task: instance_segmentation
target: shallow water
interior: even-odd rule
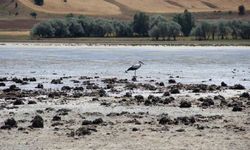
[[[170,75],[173,76],[180,76],[180,78],[176,79],[178,82],[189,83],[201,83],[205,81],[208,84],[218,84],[223,81],[229,84],[234,84],[239,83],[249,88],[250,86],[250,47],[168,47],[160,46],[156,47],[150,46],[69,46],[58,45],[56,46],[24,45],[15,45],[8,44],[4,45],[0,45],[0,76],[37,77],[54,78],[64,76],[93,76],[108,77],[131,78],[133,74],[132,72],[125,74],[124,71],[139,60],[143,61],[145,64],[138,72],[138,76],[142,77],[142,80],[156,79],[158,81],[167,81]],[[212,82],[208,80],[212,78]]]

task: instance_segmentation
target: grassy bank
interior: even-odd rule
[[[35,40],[30,38],[29,33],[28,31],[0,31],[0,42],[21,42],[42,43],[75,43],[79,44],[96,45],[149,45],[169,45],[175,46],[173,45],[179,46],[177,45],[204,46],[250,46],[250,40],[231,40],[233,39],[225,40],[218,40],[198,41],[193,39],[195,38],[191,37],[180,37],[175,41],[155,41],[150,38],[89,38],[91,37],[85,38],[57,38],[43,39]]]

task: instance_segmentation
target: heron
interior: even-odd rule
[[[138,61],[138,63],[134,65],[133,65],[124,72],[127,73],[129,72],[127,71],[134,71],[134,75],[136,78],[136,70],[137,70],[143,65],[145,64],[141,61]]]

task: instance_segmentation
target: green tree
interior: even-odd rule
[[[184,35],[185,36],[189,36],[192,29],[195,25],[195,19],[193,15],[191,14],[193,13],[191,13],[186,10],[183,12],[185,13],[179,14],[173,17],[173,21],[177,22],[181,27],[182,32]]]
[[[145,13],[141,12],[140,13],[136,13],[134,16],[133,25],[133,32],[139,35],[140,36],[148,36],[149,24],[149,15],[148,17]]]
[[[245,15],[245,6],[244,5],[241,5],[238,7],[239,15]]]
[[[34,4],[41,6],[44,4],[44,0],[34,0]]]
[[[37,13],[35,12],[31,12],[30,15],[34,18],[36,19],[37,15]]]
[[[160,30],[158,26],[156,25],[152,27],[149,31],[149,36],[155,39],[155,40],[159,40],[160,34]]]
[[[44,22],[37,24],[32,28],[31,33],[32,36],[37,36],[43,38],[49,38],[54,37],[54,30],[50,23],[48,22]]]

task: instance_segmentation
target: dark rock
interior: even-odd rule
[[[146,100],[144,103],[145,106],[149,106],[153,104],[152,103],[150,100]]]
[[[37,102],[32,100],[28,101],[28,104],[37,104]]]
[[[0,83],[0,87],[6,86],[6,84],[4,83]]]
[[[167,97],[169,98],[165,98],[165,101],[164,99],[163,104],[168,104],[175,100],[174,97]]]
[[[13,78],[12,80],[13,82],[22,84],[23,82],[23,80],[17,78]]]
[[[190,108],[191,106],[191,102],[190,102],[183,100],[182,100],[179,107],[182,108]]]
[[[57,113],[60,115],[68,115],[68,113],[72,110],[68,109],[63,108],[59,109],[58,108]]]
[[[132,83],[127,83],[125,86],[126,89],[131,90],[138,88],[136,84]]]
[[[99,124],[103,123],[103,119],[102,118],[98,118],[92,121],[94,122],[91,123],[95,124]]]
[[[92,101],[99,101],[99,99],[97,98],[92,98]]]
[[[3,82],[7,81],[7,78],[5,77],[1,78],[0,77],[0,82]]]
[[[61,117],[57,115],[53,117],[52,121],[61,121]]]
[[[192,93],[193,92],[194,93],[198,93],[202,91],[198,88],[194,88],[196,89],[193,89]]]
[[[165,86],[165,85],[162,81],[161,83],[160,81],[159,86]]]
[[[7,119],[4,123],[6,124],[0,128],[2,129],[7,129],[16,128],[17,127],[17,123],[14,118],[10,118],[12,119]]]
[[[214,96],[214,100],[225,100],[225,98],[223,96],[219,95],[218,96]]]
[[[223,87],[227,87],[228,86],[225,82],[221,82],[221,86]]]
[[[63,84],[61,79],[53,79],[51,82],[51,84]]]
[[[250,96],[248,92],[245,92],[241,94],[240,97],[246,98],[250,98]]]
[[[23,82],[24,81],[36,82],[36,78],[34,77],[30,78],[23,78]]]
[[[179,89],[175,88],[174,88],[170,90],[170,93],[173,94],[179,94],[180,93]]]
[[[37,116],[36,115],[32,121],[32,123],[31,127],[36,128],[43,128],[44,126],[44,121],[42,117],[38,115]]]
[[[173,79],[169,79],[168,82],[170,84],[175,84],[177,82]]]
[[[51,98],[61,97],[61,94],[58,92],[52,92],[48,94],[48,97]]]
[[[137,81],[137,77],[135,76],[133,76],[132,79],[132,81],[135,81],[133,82]]]
[[[123,96],[126,97],[132,97],[132,94],[129,92],[125,92],[127,93]]]
[[[141,95],[135,95],[134,98],[139,102],[143,102],[144,101],[144,97]]]
[[[178,123],[178,124],[183,123],[181,124],[187,125],[194,124],[196,121],[194,117],[188,117],[184,116],[186,117],[177,117],[176,120]]]
[[[24,105],[24,102],[20,99],[18,99],[14,101],[13,104],[14,105]]]
[[[230,87],[230,89],[239,90],[244,90],[245,88],[243,85],[239,84],[235,84],[234,86]]]
[[[154,91],[157,89],[156,87],[150,84],[140,84],[140,86],[141,86],[147,90]]]
[[[137,131],[140,129],[134,127],[133,129],[132,127],[132,131],[136,132]]]
[[[210,98],[207,98],[203,99],[202,107],[203,106],[204,107],[208,107],[212,105],[214,105],[214,101]]]
[[[159,124],[164,125],[169,124],[173,124],[173,119],[172,121],[170,117],[163,116],[165,117],[163,117],[159,120]]]
[[[237,112],[238,111],[242,111],[243,110],[242,107],[241,107],[237,105],[233,107],[232,111]]]
[[[68,86],[64,86],[60,89],[63,91],[70,91],[71,89],[72,88]]]
[[[5,92],[19,91],[22,90],[15,85],[10,85],[10,87],[6,89],[2,90]]]
[[[89,120],[84,120],[82,123],[82,125],[89,125],[93,124],[93,122]]]
[[[75,131],[75,135],[80,136],[90,135],[91,133],[89,129],[85,127],[81,127],[79,128]]]
[[[175,131],[180,132],[185,132],[185,129],[180,128],[182,129],[178,129]]]
[[[76,92],[74,93],[73,94],[73,98],[79,98],[83,96],[83,94],[81,93]]]
[[[98,93],[99,93],[99,96],[102,97],[107,96],[107,94],[105,90],[101,88]]]
[[[167,91],[163,93],[163,96],[170,96],[170,92]]]
[[[53,122],[51,126],[53,127],[58,126],[62,126],[64,124],[61,122],[54,122],[54,124]]]
[[[83,91],[85,89],[82,87],[76,87],[72,90],[79,91]]]
[[[44,88],[43,84],[39,83],[36,87],[36,88],[43,89]]]

